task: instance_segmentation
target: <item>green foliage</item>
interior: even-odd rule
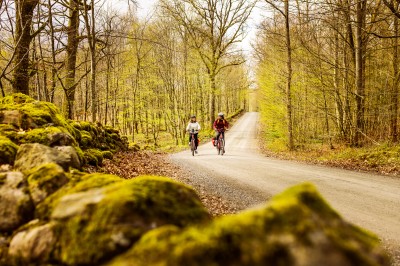
[[[14,162],[15,158],[18,148],[19,147],[15,144],[9,139],[0,135],[0,164],[11,164]]]
[[[183,230],[170,226],[160,228],[149,232],[132,249],[109,264],[113,266],[134,265],[293,265],[302,261],[306,264],[321,265],[328,261],[338,261],[352,265],[390,265],[386,255],[379,249],[379,239],[375,236],[345,222],[340,217],[322,198],[312,185],[305,184],[290,189],[274,198],[266,208],[249,211],[236,215],[216,219],[210,224],[204,227],[190,227]],[[310,254],[306,259],[302,254]],[[330,250],[328,255],[325,250]]]

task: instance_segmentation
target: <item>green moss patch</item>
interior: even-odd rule
[[[18,148],[19,147],[15,144],[9,139],[5,137],[1,136],[0,137],[0,164],[11,164],[14,162],[15,158]]]
[[[312,185],[305,184],[293,188],[274,198],[266,208],[258,210],[249,211],[238,215],[219,218],[206,227],[192,227],[182,230],[172,227],[159,228],[148,233],[128,252],[113,261],[109,265],[117,266],[128,265],[390,265],[385,253],[379,248],[379,242],[378,238],[342,220],[338,214],[325,202]]]
[[[84,156],[86,163],[88,163],[90,165],[97,166],[102,165],[103,158],[103,154],[102,151],[95,149],[89,149],[84,151]]]

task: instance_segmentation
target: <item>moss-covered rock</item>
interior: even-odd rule
[[[0,173],[0,232],[11,232],[20,226],[33,218],[34,209],[26,180],[23,174],[19,172],[10,172],[6,173]]]
[[[82,130],[81,133],[81,143],[82,147],[90,147],[93,140],[93,139],[91,135],[88,131]]]
[[[84,151],[84,157],[86,162],[90,165],[97,166],[102,165],[103,157],[103,152],[97,149],[89,149]]]
[[[17,143],[18,131],[19,130],[12,125],[6,124],[0,124],[0,135],[8,138],[15,143]]]
[[[171,224],[181,227],[202,222],[208,221],[209,215],[202,205],[196,193],[188,187],[165,178],[153,177],[140,177],[132,180],[125,180],[103,188],[89,190],[85,192],[66,195],[61,200],[52,213],[52,220],[60,225],[57,229],[59,233],[60,259],[63,264],[70,265],[96,265],[127,249],[147,231],[167,224]]]
[[[105,155],[109,158],[111,157],[109,152],[113,153],[119,150],[125,150],[129,147],[127,139],[120,136],[119,131],[110,127],[105,127],[98,123],[72,121],[65,118],[54,104],[47,102],[36,101],[30,97],[20,94],[14,94],[0,99],[0,135],[4,136],[13,142],[18,145],[24,144],[37,143],[52,147],[61,146],[72,146],[78,150],[78,155],[82,164],[87,162],[93,165],[101,165],[104,156],[97,150],[106,151]],[[80,149],[89,150],[84,156],[83,152],[79,153]]]
[[[79,169],[81,166],[79,161],[77,161],[78,155],[72,155],[63,151],[61,151],[55,148],[51,148],[47,146],[36,143],[34,144],[24,144],[19,147],[16,157],[15,164],[15,169],[22,171],[27,171],[33,168],[46,164],[51,163],[55,163],[59,165],[66,171],[67,171],[71,168]]]
[[[220,218],[204,228],[192,227],[182,230],[175,227],[167,227],[154,230],[145,235],[132,249],[109,264],[113,266],[132,265],[232,265],[333,265],[389,265],[389,261],[380,247],[378,238],[342,220],[340,216],[325,202],[312,185],[305,184],[290,189],[273,199],[269,206],[263,209],[250,211],[238,215]]]
[[[54,228],[54,224],[45,224],[41,225],[38,221],[35,221],[25,229],[19,230],[13,237],[10,244],[7,261],[13,265],[45,265],[53,259],[53,253],[56,247],[57,240]]]
[[[78,146],[75,140],[64,128],[60,127],[49,126],[49,127],[38,128],[31,130],[19,132],[17,140],[19,144],[32,143],[39,143],[44,145],[53,147],[56,146]]]
[[[58,204],[61,198],[66,195],[71,194],[88,191],[92,189],[101,188],[122,181],[120,177],[112,175],[102,174],[89,174],[77,173],[75,174],[67,174],[69,180],[68,184],[67,184],[53,194],[48,197],[41,203],[36,207],[36,211],[35,216],[42,220],[49,220],[51,214],[53,210]]]
[[[5,137],[1,136],[0,137],[0,164],[11,164],[14,162],[16,154],[17,154],[18,146],[15,144],[9,139]]]
[[[102,155],[104,159],[109,159],[109,160],[113,159],[113,153],[109,151],[104,151],[103,150]]]
[[[49,196],[68,183],[69,179],[64,171],[61,166],[53,163],[49,163],[32,169],[26,173],[28,179],[29,187],[34,204],[37,205]]]

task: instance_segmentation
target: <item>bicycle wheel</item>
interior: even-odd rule
[[[223,139],[221,139],[221,155],[223,156],[225,153],[225,140]]]
[[[220,151],[222,151],[220,149],[221,145],[220,147],[220,142],[218,139],[217,146],[218,155],[220,155]]]

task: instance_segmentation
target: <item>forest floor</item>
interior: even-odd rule
[[[214,194],[206,190],[204,186],[193,183],[188,177],[188,173],[184,170],[170,161],[168,154],[163,152],[142,151],[138,152],[131,151],[115,153],[113,160],[104,160],[102,167],[87,167],[85,170],[92,173],[94,172],[98,172],[117,175],[127,179],[135,178],[140,175],[150,175],[165,176],[177,181],[184,183],[193,187],[199,196],[201,201],[208,210],[212,216],[219,216],[236,213],[240,210],[231,203],[225,200],[220,196]]]

